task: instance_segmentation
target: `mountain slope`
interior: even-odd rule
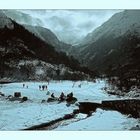
[[[15,77],[15,79],[26,79],[26,80],[30,79],[34,79],[35,73],[33,76],[33,71],[37,68],[37,66],[40,68],[43,68],[44,72],[44,80],[46,75],[45,70],[47,67],[50,68],[49,72],[50,71],[51,71],[50,67],[54,67],[52,72],[50,76],[49,74],[48,77],[52,77],[51,75],[55,72],[56,74],[54,75],[58,76],[64,68],[67,73],[72,73],[73,71],[77,71],[81,68],[79,64],[76,60],[71,57],[69,59],[66,54],[61,52],[57,52],[51,45],[43,41],[23,27],[23,26],[18,24],[14,21],[9,18],[1,11],[0,12],[0,61],[0,74],[1,78],[6,77]],[[36,62],[37,60],[37,63],[30,64],[32,63],[30,62]],[[42,73],[40,69],[38,73]],[[32,77],[29,77],[29,75],[32,75]]]
[[[18,23],[23,25],[26,29],[33,33],[38,37],[55,48],[57,51],[68,52],[68,51],[72,46],[63,42],[59,40],[55,34],[50,30],[46,28],[43,27],[43,24],[41,20],[37,18],[31,17],[30,15],[23,13],[19,11],[13,10],[3,10],[3,11],[6,15],[7,16],[12,19],[14,20]]]
[[[59,52],[68,52],[69,48],[70,50],[72,46],[63,42],[60,41],[54,33],[52,33],[49,29],[42,27],[38,26],[24,25],[26,24],[22,25],[28,30],[33,33],[38,37],[44,41],[51,45]]]
[[[130,51],[129,53],[130,48],[134,48],[134,49],[139,45],[140,41],[140,11],[138,10],[127,10],[116,14],[109,19],[109,20],[99,27],[96,30],[89,34],[87,36],[83,41],[72,53],[76,52],[74,57],[78,57],[80,61],[92,69],[96,69],[104,73],[110,67],[115,67],[119,65],[120,64],[122,65],[128,62],[128,58]],[[76,53],[79,52],[79,54]]]
[[[140,10],[125,10],[125,11],[118,13],[113,16],[106,22],[91,33],[87,35],[85,39],[77,46],[72,50],[72,54],[77,58],[78,58],[82,65],[86,65],[87,66],[92,70],[96,70],[101,74],[105,75],[108,77],[118,77],[118,80],[114,82],[121,90],[124,89],[125,91],[129,91],[132,87],[132,86],[136,86],[140,89]]]
[[[84,44],[89,44],[89,42],[93,42],[97,41],[97,40],[105,35],[107,36],[105,37],[112,36],[114,37],[112,38],[118,38],[116,37],[123,36],[125,33],[126,35],[126,32],[130,31],[132,34],[137,28],[137,32],[140,33],[139,24],[140,20],[139,16],[140,18],[140,11],[138,10],[126,10],[124,11],[123,11],[114,15],[106,22],[96,29],[91,33],[88,34],[82,42]]]

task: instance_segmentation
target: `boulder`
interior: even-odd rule
[[[14,95],[14,97],[21,97],[21,92],[15,92]]]
[[[22,99],[23,102],[28,100],[28,97],[24,96]]]
[[[67,98],[66,101],[71,104],[74,104],[77,100],[77,98],[73,97],[71,98]]]

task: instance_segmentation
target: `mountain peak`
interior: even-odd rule
[[[135,55],[136,51],[138,55],[139,51],[136,46],[139,46],[140,42],[140,10],[126,10],[121,12],[114,15],[107,21],[88,35],[86,37],[83,41],[79,46],[77,50],[75,50],[74,55],[81,60],[82,64],[87,66],[91,69],[95,69],[105,73],[112,68],[109,67],[117,68],[120,65],[125,66],[123,65],[130,64],[132,59],[134,60],[133,63],[137,62],[140,59],[135,59]],[[139,64],[137,66],[135,63],[134,68],[139,69],[137,68]]]
[[[140,35],[140,10],[127,10],[120,12],[113,15],[109,20],[104,23],[99,27],[95,29],[92,33],[88,34],[82,42],[84,45],[90,42],[94,42],[98,40],[100,38],[104,36],[104,37],[113,36],[114,38],[117,37],[121,36],[129,32],[133,33],[138,32]]]

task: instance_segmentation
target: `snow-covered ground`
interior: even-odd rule
[[[74,112],[72,110],[78,107],[74,105],[67,107],[65,102],[60,104],[56,103],[41,103],[42,100],[47,99],[51,95],[46,95],[47,91],[53,92],[57,98],[62,91],[66,94],[73,92],[75,97],[78,98],[78,101],[92,101],[99,102],[106,99],[116,99],[119,97],[107,95],[102,89],[105,85],[105,81],[97,81],[96,83],[84,81],[75,82],[69,81],[51,81],[49,84],[45,82],[24,82],[25,86],[23,89],[23,83],[14,83],[6,84],[2,85],[1,92],[8,96],[9,95],[14,95],[14,92],[21,92],[22,96],[26,96],[32,101],[28,101],[23,103],[16,102],[18,101],[13,102],[7,101],[4,97],[0,97],[0,130],[18,130],[26,128],[31,126],[36,125],[56,119],[62,117],[66,114]],[[93,116],[83,120],[76,122],[70,124],[66,126],[61,126],[56,129],[58,130],[121,130],[128,129],[136,124],[138,120],[130,118],[119,113],[115,111],[105,111],[98,108],[97,112],[93,113]],[[48,85],[48,90],[43,91],[39,89],[39,85],[44,85],[42,84]],[[81,84],[81,87],[78,86]],[[28,88],[25,87],[28,86]]]
[[[106,111],[101,109],[97,109],[95,113],[92,114],[92,116],[87,118],[88,119],[83,119],[83,120],[71,123],[71,124],[57,127],[55,130],[59,130],[63,131],[67,130],[72,131],[76,130],[79,131],[85,131],[90,130],[88,131],[96,130],[100,130],[104,131],[109,130],[109,131],[114,130],[128,130],[137,125],[138,124],[138,120],[133,118],[128,118],[127,116],[123,115],[120,113],[116,111]]]

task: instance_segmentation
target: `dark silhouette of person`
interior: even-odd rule
[[[81,88],[81,84],[79,84],[78,87]]]
[[[69,97],[71,97],[72,99],[73,95],[73,93],[72,91],[69,95]]]
[[[42,90],[46,89],[45,88],[44,84],[43,86],[42,84]]]
[[[71,92],[71,93],[67,95],[67,97],[66,101],[72,101],[73,99],[73,92]]]
[[[54,93],[52,93],[51,96],[53,98],[55,98]]]
[[[25,86],[25,84],[23,84],[23,89]]]
[[[63,92],[60,94],[59,100],[62,101],[66,100],[65,99],[65,96]]]
[[[41,85],[39,85],[39,90],[41,90]]]

